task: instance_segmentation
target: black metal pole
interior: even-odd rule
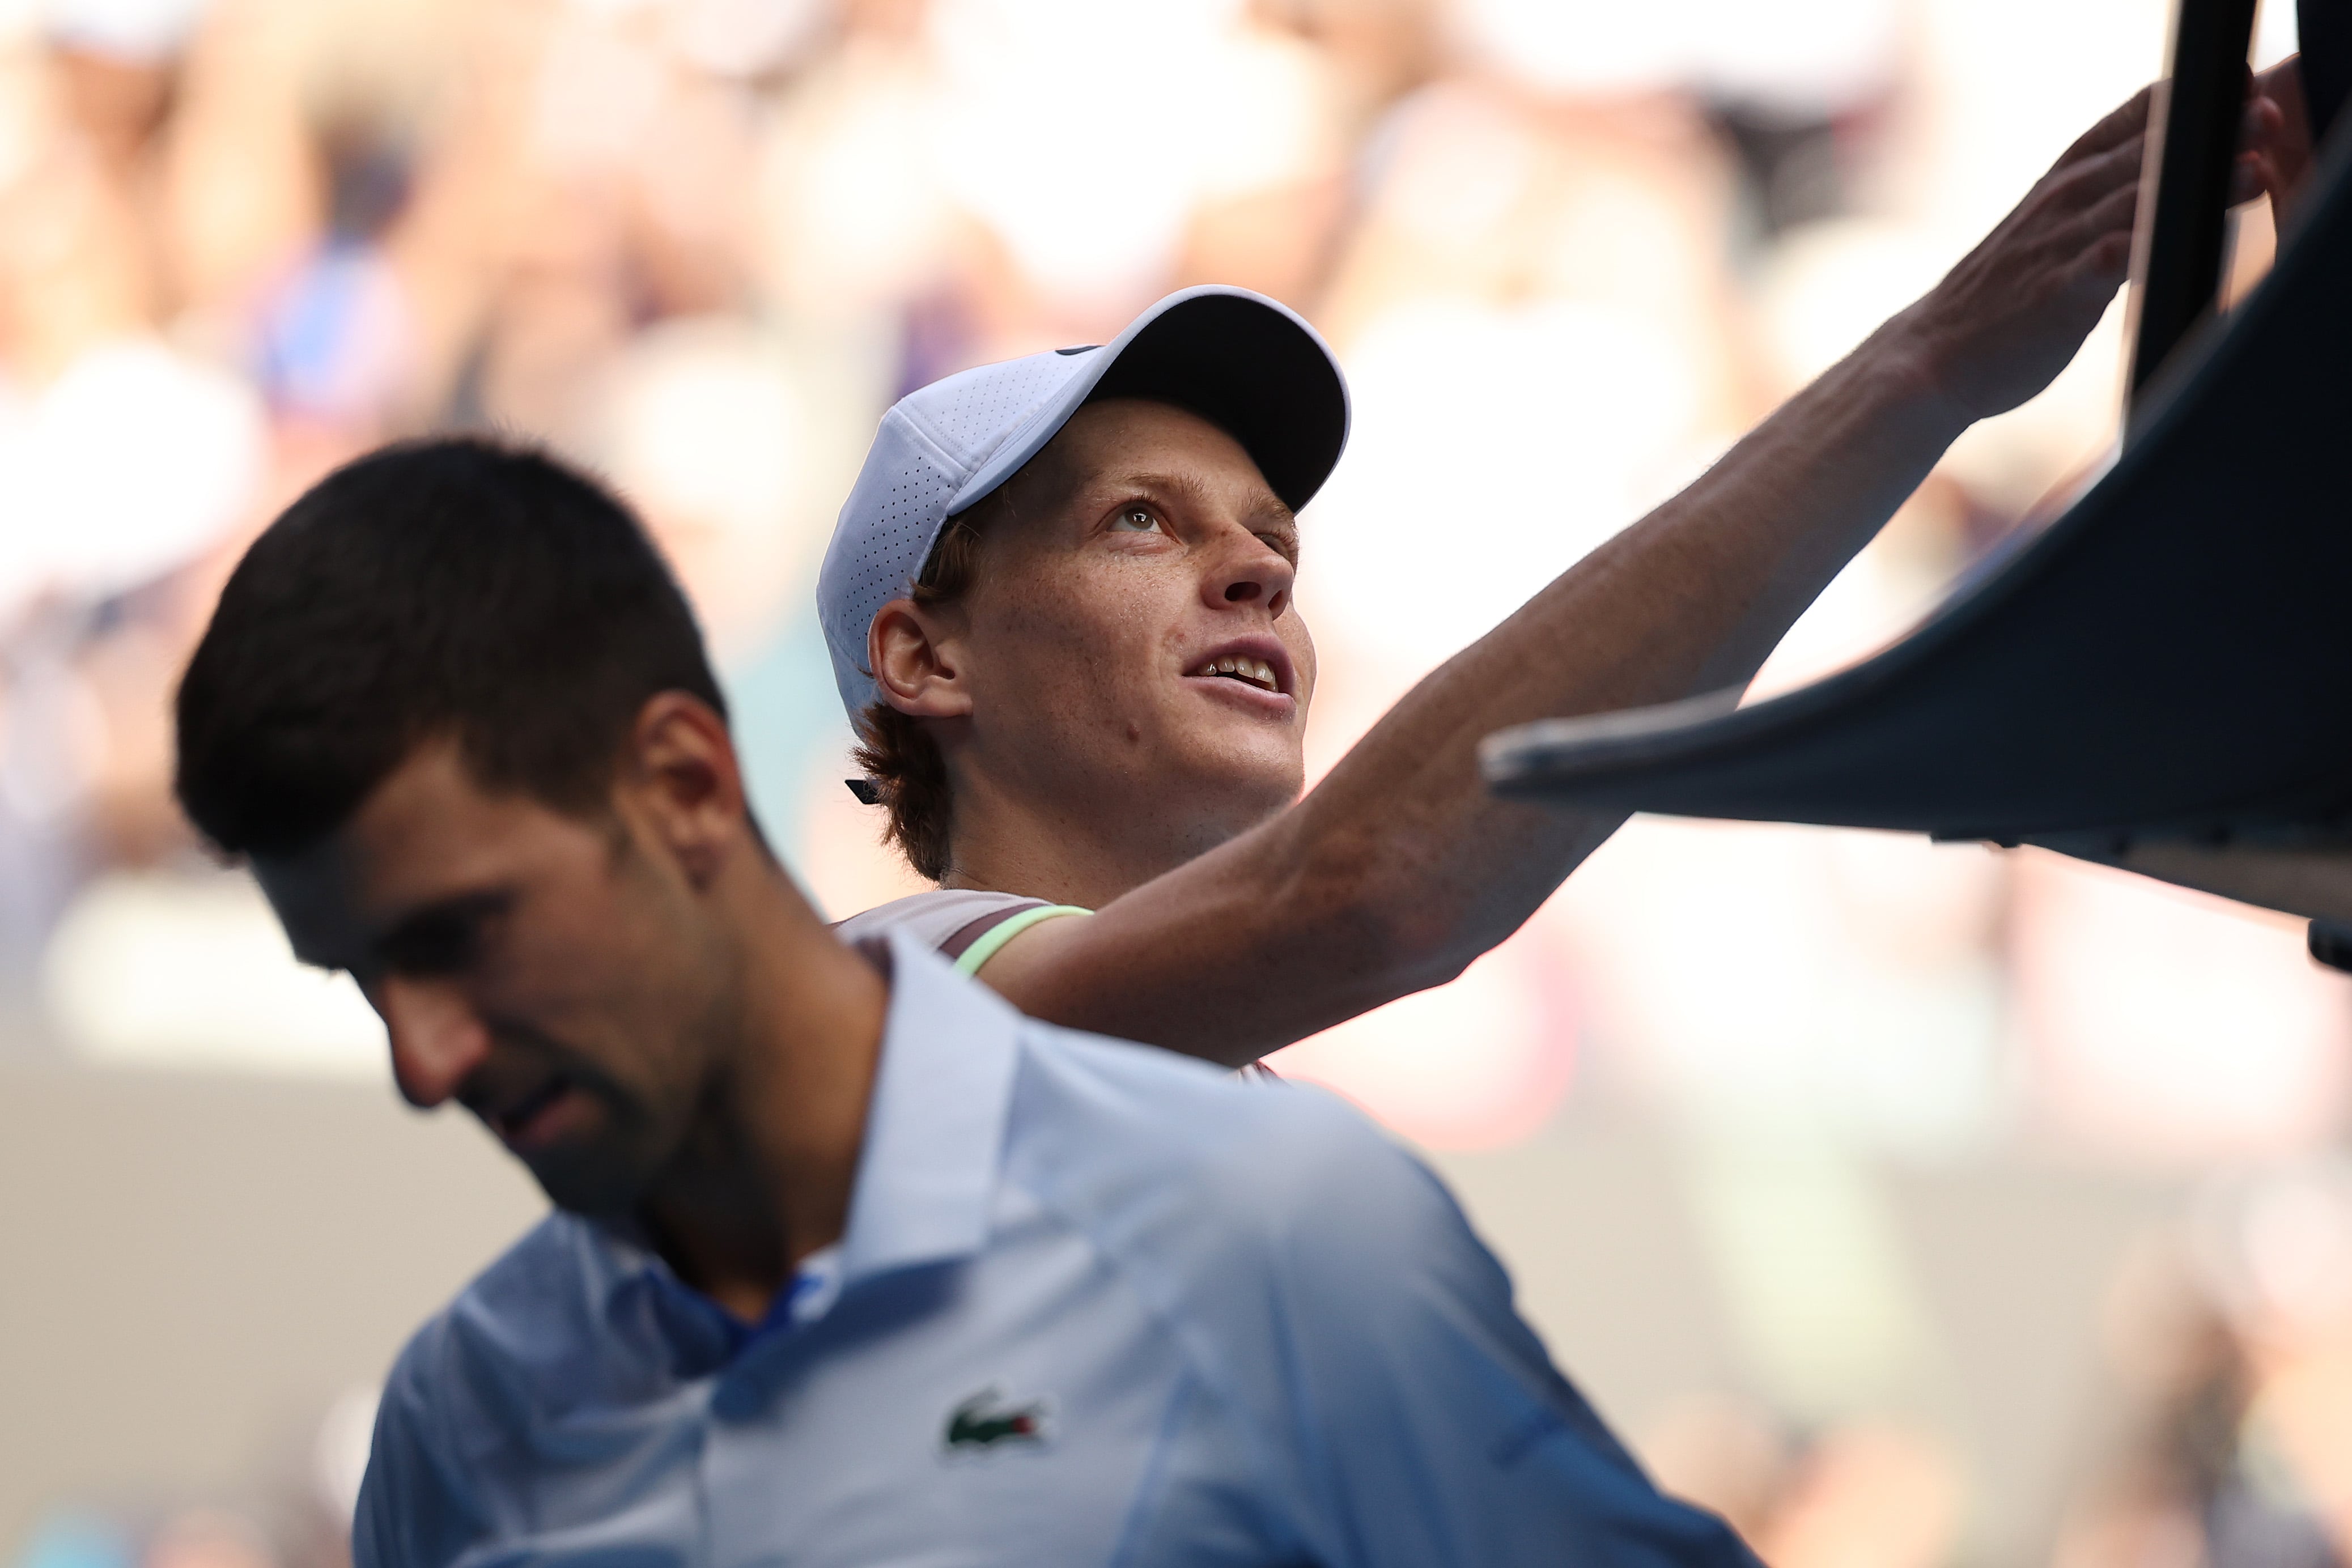
[[[2134,406],[2174,350],[2214,305],[2221,279],[2229,188],[2245,99],[2247,60],[2256,0],[2179,0],[2174,21],[2167,82],[2159,97],[2160,122],[2152,124],[2148,155],[2156,171],[2152,212],[2143,210],[2137,238],[2135,322],[2129,387]]]
[[[2352,0],[2298,0],[2298,28],[2304,92],[2315,146],[2325,139],[2352,88]]]

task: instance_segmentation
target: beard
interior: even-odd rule
[[[667,1162],[654,1116],[634,1098],[610,1083],[574,1073],[570,1087],[588,1096],[599,1108],[596,1124],[582,1135],[565,1139],[523,1157],[526,1166],[551,1203],[560,1208],[592,1218],[619,1221],[632,1216],[641,1206],[656,1173]]]

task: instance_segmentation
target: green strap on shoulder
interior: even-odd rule
[[[1036,924],[1058,917],[1089,915],[1093,911],[1079,906],[1068,905],[1047,905],[1024,910],[1004,920],[981,936],[955,961],[954,969],[961,975],[971,977],[1008,941]]]

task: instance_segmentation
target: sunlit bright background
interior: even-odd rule
[[[1206,280],[1262,288],[1314,319],[1348,365],[1359,417],[1350,455],[1306,519],[1305,607],[1323,653],[1311,751],[1323,768],[1420,674],[1699,470],[1763,413],[1936,280],[2080,131],[2160,68],[2160,0],[0,0],[0,1560],[26,1568],[328,1568],[364,1459],[373,1385],[408,1328],[531,1218],[537,1195],[467,1127],[394,1108],[375,1022],[348,986],[299,971],[256,894],[198,852],[168,801],[167,692],[229,562],[274,510],[333,465],[390,436],[442,427],[528,432],[604,473],[642,509],[685,577],[727,670],[765,825],[828,910],[846,915],[912,886],[843,786],[847,737],[810,606],[815,560],[878,413],[899,392],[972,362],[1105,337],[1164,290]],[[1276,1066],[1348,1094],[1436,1158],[1519,1276],[1527,1312],[1667,1484],[1724,1510],[1779,1568],[2324,1568],[2352,1556],[2352,1165],[2344,1160],[2352,994],[2305,963],[2295,926],[2046,858],[1862,834],[1637,821],[1517,936],[1453,984],[1293,1049]],[[2049,394],[1969,435],[1788,641],[1763,685],[1797,683],[1896,634],[2003,530],[2099,461],[2116,423],[2119,309]],[[2292,8],[2273,0],[2257,54],[2292,48]],[[2272,244],[2260,209],[2237,235],[2246,277]]]

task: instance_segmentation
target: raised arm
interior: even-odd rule
[[[1580,561],[1503,623],[1422,681],[1290,811],[1110,904],[1093,919],[1045,922],[1010,943],[982,970],[982,978],[1033,1015],[1238,1064],[1405,994],[1446,981],[1518,927],[1622,819],[1497,800],[1483,787],[1475,751],[1486,734],[1527,720],[1641,706],[1746,684],[1803,609],[1890,517],[1968,424],[2031,398],[2069,361],[2112,298],[2127,266],[2148,99],[2145,91],[2094,126],[1939,285],[1759,426],[1691,486]],[[1430,571],[1444,575],[1445,543],[1434,542]]]

